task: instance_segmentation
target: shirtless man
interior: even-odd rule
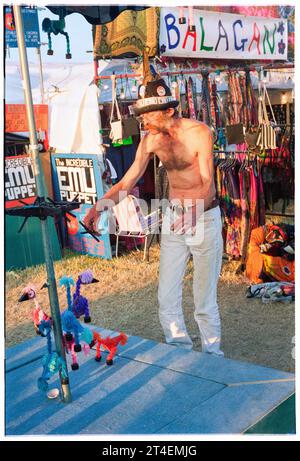
[[[184,275],[187,263],[192,254],[194,264],[193,291],[195,308],[194,316],[199,328],[203,352],[223,356],[220,349],[221,331],[219,312],[217,301],[217,284],[220,273],[223,247],[220,209],[215,198],[212,133],[208,126],[194,120],[177,118],[173,116],[178,102],[172,98],[170,90],[162,79],[148,83],[145,92],[135,105],[135,114],[141,117],[145,128],[148,132],[141,140],[137,150],[135,161],[122,179],[107,192],[89,211],[84,220],[85,226],[96,232],[100,214],[106,204],[103,199],[109,199],[118,204],[119,193],[124,191],[129,192],[143,175],[154,152],[167,170],[170,188],[169,198],[170,204],[165,213],[162,229],[160,259],[160,269],[158,293],[160,322],[164,331],[167,343],[192,349],[192,341],[186,329],[182,308],[182,292]]]

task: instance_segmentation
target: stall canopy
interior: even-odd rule
[[[89,23],[93,25],[98,25],[107,23],[112,21],[121,13],[126,10],[131,10],[140,11],[149,7],[145,6],[113,5],[89,6],[71,5],[65,6],[46,6],[54,14],[66,16],[73,13],[78,13],[84,16]]]

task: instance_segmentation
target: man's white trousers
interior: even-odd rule
[[[184,276],[187,264],[192,254],[194,270],[193,280],[194,316],[199,328],[202,345],[202,352],[212,353],[222,356],[224,352],[220,351],[221,329],[219,311],[217,300],[217,285],[221,269],[223,249],[222,226],[219,206],[207,211],[198,219],[196,227],[196,235],[178,235],[169,230],[175,212],[168,208],[163,221],[161,241],[159,286],[158,292],[159,310],[159,318],[164,331],[167,343],[192,348],[192,341],[187,331],[182,310],[182,293]]]

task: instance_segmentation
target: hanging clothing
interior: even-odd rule
[[[226,171],[225,183],[227,188],[227,212],[226,217],[227,227],[226,252],[232,256],[238,258],[241,254],[240,250],[241,238],[241,206],[239,184],[238,177],[234,166]]]
[[[294,165],[291,152],[289,148],[290,144],[290,139],[294,137],[291,130],[287,129],[282,130],[278,139],[278,146],[276,149],[268,151],[267,157],[262,160],[262,174],[264,193],[266,200],[266,205],[268,209],[273,210],[274,204],[283,198],[283,212],[290,200],[294,198]],[[282,173],[284,170],[284,176]]]
[[[111,144],[109,148],[107,148],[106,157],[112,163],[119,181],[123,177],[131,166],[135,159],[136,151],[137,147],[135,144],[129,145],[124,145],[119,147],[115,147]],[[138,183],[139,184],[143,183],[141,179]]]
[[[193,81],[191,77],[185,82],[186,88],[187,102],[189,117],[191,119],[196,119],[195,103],[194,99],[193,88]]]
[[[241,230],[241,236],[240,249],[242,264],[245,264],[246,258],[247,257],[248,243],[250,239],[250,231],[251,233],[250,224],[250,207],[248,199],[248,192],[250,188],[250,175],[249,170],[245,168],[241,171],[238,172],[240,189],[241,211],[241,224],[240,222]]]
[[[211,121],[210,100],[210,92],[208,80],[208,71],[204,71],[200,74],[202,74],[202,83],[201,104],[201,118],[203,122],[209,126],[211,126]]]
[[[246,81],[247,105],[249,116],[249,124],[252,126],[258,126],[258,104],[257,99],[255,95],[253,86],[251,80],[250,72],[248,69],[246,72]]]
[[[261,170],[257,165],[257,160],[248,160],[246,154],[236,154],[234,158],[216,158],[215,162],[216,170],[216,188],[224,220],[224,225],[223,232],[224,236],[226,253],[237,260],[241,257],[243,264],[246,259],[251,230],[260,225],[265,223],[265,209]]]

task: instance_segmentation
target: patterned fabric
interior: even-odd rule
[[[258,124],[257,102],[251,80],[250,71],[246,71],[245,76],[246,74],[246,94],[247,106],[247,110],[249,114],[249,121],[250,125],[255,126],[259,125]]]
[[[262,172],[262,163],[258,161],[257,163],[258,173],[258,220],[259,226],[260,226],[264,225],[265,221],[266,212],[265,199],[264,188]]]
[[[237,94],[235,90],[234,78],[233,73],[229,71],[228,74],[228,84],[227,103],[228,115],[229,119],[229,123],[230,125],[239,123],[239,114],[238,109]]]
[[[279,281],[281,282],[268,282],[257,284],[252,285],[248,287],[246,295],[247,298],[261,298],[264,304],[265,303],[281,301],[286,302],[290,302],[294,300],[295,294],[295,285],[294,283]]]
[[[189,77],[189,78],[186,82],[186,87],[187,103],[189,111],[189,118],[194,119],[196,119],[196,114],[194,101],[193,88],[193,82],[191,77]]]
[[[264,259],[263,255],[260,250],[260,245],[263,243],[265,234],[265,228],[262,226],[252,230],[248,248],[248,253],[246,263],[246,276],[251,282],[256,284],[263,283],[264,280],[262,274],[263,265]]]
[[[208,79],[208,72],[206,72],[208,71],[202,72],[202,94],[201,105],[202,117],[202,121],[208,125],[211,125],[211,120],[210,103],[210,99]]]
[[[238,179],[234,168],[230,168],[227,172],[226,177],[225,184],[226,182],[228,196],[227,197],[227,211],[225,220],[227,223],[227,225],[226,253],[236,258],[237,258],[241,255],[240,251],[241,235],[241,206],[239,186]]]
[[[125,11],[118,16],[115,20],[109,23],[101,25],[93,26],[94,48],[94,59],[101,59],[104,57],[124,57],[137,56],[141,55],[143,51],[147,52],[148,56],[153,57],[158,53],[157,49],[159,32],[159,7],[153,7],[142,11]]]
[[[253,229],[259,226],[259,218],[257,205],[258,201],[258,195],[257,178],[255,168],[253,164],[249,166],[250,176],[250,213],[251,229]]]
[[[242,107],[241,120],[243,124],[248,129],[250,117],[247,105],[247,98],[246,81],[246,77],[245,73],[242,73],[239,77],[240,88],[241,92],[242,102]]]
[[[270,280],[276,280],[290,282],[295,282],[295,261],[290,261],[283,257],[267,255],[263,255],[263,272],[266,277]]]
[[[295,278],[295,262],[288,254],[280,256],[274,256],[270,254],[265,254],[261,252],[261,247],[264,243],[267,235],[272,227],[272,225],[265,225],[257,228],[252,231],[250,240],[246,265],[246,275],[252,283],[262,283],[266,281],[279,281],[294,282]]]
[[[208,85],[209,101],[210,109],[211,123],[215,129],[217,126],[217,122],[216,93],[216,84],[215,82],[211,82],[211,81],[208,77],[207,81]]]
[[[250,208],[248,198],[248,192],[250,188],[250,175],[248,169],[244,169],[243,171],[238,171],[240,189],[241,205],[241,220],[240,225],[241,229],[241,233],[240,252],[243,265],[246,261],[247,255],[248,245],[250,238]]]

